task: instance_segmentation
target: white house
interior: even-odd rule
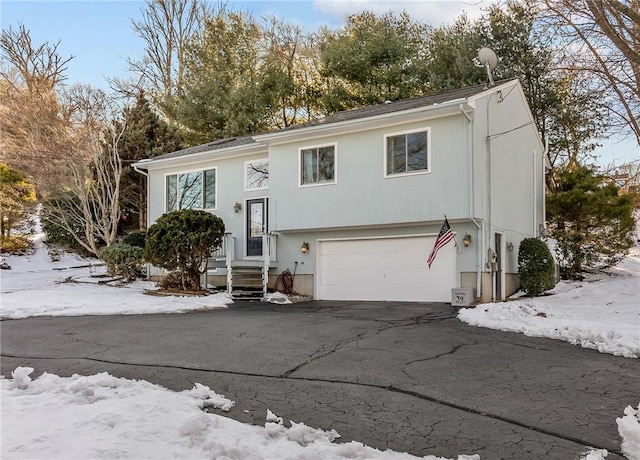
[[[315,299],[450,302],[453,288],[468,288],[484,301],[504,298],[517,290],[517,251],[521,239],[539,236],[544,227],[545,151],[518,79],[487,86],[482,85],[434,95],[341,112],[314,121],[263,134],[222,140],[138,162],[134,167],[147,175],[149,225],[166,211],[182,208],[202,208],[223,218],[228,234],[224,246],[212,258],[208,281],[236,292],[239,286],[249,286],[252,266],[267,274],[271,288],[285,268],[295,274],[294,290]],[[446,215],[457,239],[441,249],[429,270],[426,261]]]

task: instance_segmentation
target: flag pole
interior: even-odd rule
[[[457,240],[455,236],[455,232],[453,232],[453,235],[454,245],[456,248],[458,253],[462,251],[461,250],[457,242]],[[448,222],[448,220],[446,215],[444,215],[446,221]]]

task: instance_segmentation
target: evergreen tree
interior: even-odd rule
[[[123,218],[126,227],[146,229],[146,180],[144,176],[134,171],[130,164],[139,160],[182,149],[182,141],[178,132],[161,119],[151,108],[143,92],[138,95],[135,105],[124,109],[124,117],[127,121],[124,132],[119,140],[118,145],[123,166],[120,188],[120,205],[123,212]]]
[[[600,268],[610,266],[622,259],[633,242],[632,235],[635,225],[632,200],[628,195],[618,195],[619,189],[614,183],[595,173],[592,169],[581,165],[559,171],[554,177],[555,191],[547,197],[547,217],[552,231],[551,236],[557,240],[556,252],[565,276],[572,278],[578,278],[585,267]]]
[[[377,16],[372,12],[366,11],[359,14],[350,16],[344,28],[336,32],[324,31],[320,44],[322,56],[323,76],[331,79],[330,91],[324,97],[324,104],[329,112],[362,106],[382,103],[387,100],[397,100],[422,95],[428,89],[422,73],[427,58],[425,46],[430,29],[427,25],[412,19],[404,12],[397,16],[390,12],[382,16]]]
[[[250,16],[243,13],[229,12],[223,10],[206,19],[203,34],[193,40],[189,48],[185,50],[184,80],[185,84],[182,93],[177,96],[173,111],[179,124],[187,129],[183,133],[192,145],[208,142],[212,140],[260,132],[266,129],[266,107],[260,93],[260,57],[259,48],[261,37],[260,27]]]
[[[11,167],[4,163],[0,163],[0,244],[10,238],[10,233],[13,226],[17,221],[25,217],[25,212],[29,205],[33,205],[36,200],[36,196],[34,184],[30,181],[27,175]]]

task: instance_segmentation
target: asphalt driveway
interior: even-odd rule
[[[482,459],[575,459],[589,447],[608,449],[609,459],[621,458],[616,420],[627,405],[637,405],[640,400],[640,360],[620,358],[556,341],[528,337],[518,334],[471,327],[456,320],[456,309],[444,304],[329,302],[310,302],[293,305],[238,303],[226,310],[180,314],[125,316],[47,317],[0,321],[1,371],[6,376],[17,366],[32,366],[37,375],[45,371],[65,376],[106,371],[116,376],[148,380],[174,390],[186,390],[198,381],[236,401],[237,405],[226,415],[243,422],[263,424],[267,408],[284,418],[319,428],[338,430],[342,441],[358,440],[375,448],[452,457],[465,453],[479,453]]]

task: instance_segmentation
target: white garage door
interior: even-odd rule
[[[451,302],[451,289],[456,287],[456,253],[453,241],[441,248],[430,270],[427,265],[427,259],[435,241],[435,237],[404,237],[346,240],[320,241],[318,245],[317,298],[327,300],[434,301]]]

